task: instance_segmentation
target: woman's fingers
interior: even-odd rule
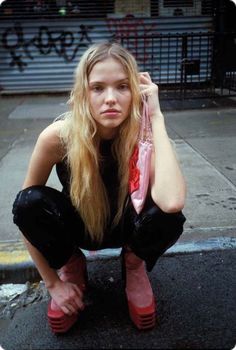
[[[61,310],[66,314],[70,316],[73,314],[77,314],[78,313],[78,309],[77,309],[71,305],[67,304],[69,305],[63,306],[62,305]]]
[[[141,72],[140,75],[140,85],[139,83],[141,95],[145,98],[148,103],[149,109],[149,114],[151,118],[154,115],[159,115],[160,113],[160,109],[158,88],[157,84],[153,83],[150,76],[148,72]]]
[[[150,89],[150,92],[158,92],[158,88],[157,84],[153,83],[150,77],[149,73],[146,72],[140,73],[140,89],[142,94],[144,90],[149,89]]]
[[[82,310],[84,309],[84,304],[82,300],[83,296],[83,293],[79,290],[79,293],[77,297],[75,298],[74,299],[74,303],[76,308]],[[79,287],[78,286],[74,286],[77,287],[79,289]]]
[[[82,300],[83,296],[83,294],[79,287],[77,285],[73,284],[72,283],[71,288],[72,288],[71,295],[69,295],[69,299],[67,301],[67,305],[70,311],[75,312],[79,311],[78,310],[78,309],[83,310],[84,306],[84,304]]]
[[[61,309],[64,313],[69,315],[73,314],[78,313],[78,310],[83,310],[84,308],[84,304],[82,300],[83,296],[83,294],[79,287],[76,284],[68,282],[64,282],[60,281],[60,282],[54,289],[49,291],[52,297],[56,303]]]
[[[81,298],[83,297],[83,293],[79,287],[75,284],[73,284],[73,287],[77,295]]]
[[[139,72],[140,76],[144,76],[150,79],[151,80],[150,74],[147,72],[140,72],[140,74]]]
[[[152,81],[150,76],[148,72],[141,72],[140,75],[140,82],[142,81],[147,84],[152,84]]]
[[[84,303],[79,300],[77,300],[76,298],[72,301],[68,301],[64,303],[65,304],[61,306],[62,311],[68,315],[77,314],[79,310],[83,310],[84,308]]]
[[[141,84],[140,85],[140,90],[142,95],[150,96],[156,94],[157,94],[158,90],[158,87],[156,86],[149,86]]]

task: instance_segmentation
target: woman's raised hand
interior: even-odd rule
[[[151,120],[154,118],[163,117],[160,108],[159,100],[158,87],[155,83],[153,83],[150,76],[148,72],[141,72],[140,74],[139,72],[140,80],[140,89],[142,96],[146,97],[148,103],[149,109],[149,113]]]

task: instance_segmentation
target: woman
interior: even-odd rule
[[[116,43],[102,43],[91,47],[83,54],[76,71],[74,88],[70,97],[71,112],[50,125],[40,134],[33,152],[23,187],[17,196],[13,206],[14,221],[22,231],[28,249],[51,296],[48,311],[49,324],[54,332],[65,332],[75,323],[78,314],[84,308],[83,297],[87,283],[85,258],[80,248],[91,250],[122,247],[123,269],[126,276],[126,293],[130,316],[135,325],[140,329],[152,328],[155,324],[155,304],[152,289],[146,272],[151,270],[159,256],[176,241],[182,232],[185,219],[181,211],[185,201],[185,182],[167,134],[163,115],[160,110],[157,85],[153,83],[148,73],[139,73],[135,59],[128,51]],[[142,98],[146,98],[153,132],[153,150],[150,169],[150,184],[144,207],[138,216],[135,211],[128,192],[129,176],[129,162],[137,142],[142,104]],[[62,193],[45,185],[54,164],[63,187]]]

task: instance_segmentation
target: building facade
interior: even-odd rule
[[[217,26],[216,15],[220,8],[220,1],[204,0],[126,0],[88,1],[84,0],[74,1],[59,0],[49,1],[5,0],[0,7],[0,93],[31,92],[49,92],[68,91],[72,87],[74,70],[84,50],[92,44],[103,41],[119,41],[132,52],[137,60],[141,70],[147,70],[158,84],[170,86],[186,83],[208,83],[212,78],[215,48],[215,39],[214,34]]]

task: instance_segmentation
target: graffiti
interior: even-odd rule
[[[146,61],[151,58],[150,54],[148,53],[148,49],[151,44],[151,34],[155,32],[156,28],[156,24],[154,23],[149,24],[144,22],[144,20],[140,18],[136,18],[131,15],[127,15],[126,17],[119,19],[112,18],[107,20],[107,25],[108,29],[112,36],[110,40],[115,40],[120,41],[132,52],[138,61],[142,62]]]
[[[62,57],[66,62],[70,62],[74,60],[79,49],[87,46],[92,43],[92,41],[89,36],[89,32],[94,28],[92,26],[80,25],[80,30],[76,33],[68,31],[54,32],[49,30],[49,28],[45,26],[40,26],[36,35],[30,39],[26,39],[21,25],[16,23],[13,27],[7,28],[2,35],[2,40],[3,48],[9,52],[11,57],[11,62],[8,64],[13,67],[15,66],[22,72],[27,67],[26,59],[34,60],[35,47],[41,55],[49,55],[53,50],[60,57]]]

